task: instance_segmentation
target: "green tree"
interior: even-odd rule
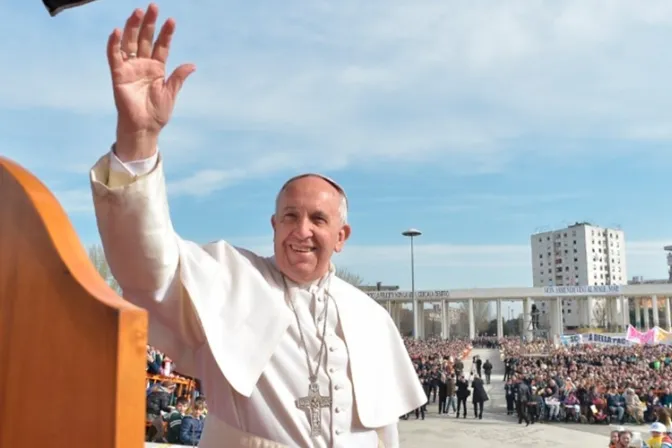
[[[121,288],[112,274],[106,259],[104,251],[101,245],[95,244],[88,247],[88,255],[92,263],[100,275],[108,284],[113,290],[119,294],[121,294]]]
[[[352,285],[356,287],[360,287],[363,283],[363,279],[359,276],[350,271],[346,268],[337,267],[336,270],[335,275],[341,279]]]

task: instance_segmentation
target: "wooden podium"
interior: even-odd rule
[[[118,297],[99,275],[91,263],[66,214],[52,193],[36,178],[14,162],[0,157],[0,448],[140,448],[144,446],[147,312]]]

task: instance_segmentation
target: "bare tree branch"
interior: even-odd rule
[[[363,280],[360,276],[353,273],[346,268],[337,267],[336,270],[335,275],[341,279],[354,286],[357,287],[361,286],[363,284]]]
[[[112,274],[104,253],[102,246],[97,244],[95,244],[88,247],[88,256],[100,275],[117,294],[121,294],[121,288]]]
[[[488,301],[480,300],[474,300],[473,305],[474,316],[474,320],[475,328],[476,332],[486,332],[489,326],[490,304]],[[462,311],[463,309],[464,316],[468,316],[468,302],[463,302],[461,305]],[[468,330],[468,319],[466,319],[467,325]]]
[[[608,321],[608,310],[606,300],[595,300],[593,303],[593,318],[598,328],[606,328]]]

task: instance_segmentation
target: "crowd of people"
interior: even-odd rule
[[[525,383],[532,394],[528,403],[528,416],[531,423],[538,421],[571,421],[597,423],[650,423],[663,420],[668,427],[669,413],[672,406],[672,367],[672,350],[665,346],[635,345],[627,346],[582,344],[573,346],[555,347],[547,342],[524,343],[519,340],[505,340],[502,345],[505,367],[507,409],[510,414],[521,414],[515,409],[517,384]]]
[[[435,404],[438,413],[467,418],[467,400],[470,396],[474,418],[482,418],[484,403],[490,399],[484,386],[490,383],[493,362],[472,356],[471,369],[465,370],[465,364],[473,348],[499,349],[503,360],[507,414],[517,417],[520,423],[554,422],[609,423],[619,424],[636,423],[660,424],[666,428],[661,440],[665,439],[667,431],[672,431],[672,350],[667,346],[617,345],[598,345],[584,344],[557,347],[549,341],[541,340],[526,342],[519,338],[499,338],[485,336],[474,339],[438,339],[416,340],[405,337],[404,342],[427,395],[427,404],[401,419],[408,419],[411,414],[424,420],[428,405]],[[173,362],[157,349],[147,346],[147,376],[160,376],[163,380],[149,383],[147,393],[147,440],[192,445],[198,442],[207,414],[207,404],[203,396],[177,396],[173,380],[179,377]],[[612,446],[618,448],[622,442],[631,440],[632,434],[624,430],[612,433]],[[656,432],[651,432],[654,439],[660,435]]]
[[[146,434],[145,441],[192,446],[198,446],[207,414],[207,402],[198,389],[193,390],[189,388],[182,390],[178,389],[176,382],[185,378],[177,373],[173,361],[157,348],[147,345],[147,359]]]
[[[489,360],[484,361],[477,357],[473,357],[472,368],[469,372],[465,371],[464,359],[469,356],[473,346],[471,341],[464,339],[457,339],[445,340],[434,338],[423,340],[414,340],[407,337],[404,341],[408,352],[413,362],[420,381],[427,396],[427,403],[411,413],[401,416],[401,418],[407,420],[411,414],[415,414],[416,419],[424,419],[427,411],[427,406],[430,402],[438,406],[438,414],[448,415],[452,409],[456,416],[466,418],[467,414],[467,398],[472,395],[472,402],[474,418],[482,419],[483,415],[484,403],[489,400],[485,387],[486,381],[489,385],[493,365]],[[484,383],[483,375],[486,379]]]
[[[428,404],[438,404],[437,413],[448,415],[452,411],[458,419],[467,417],[467,398],[471,396],[474,409],[474,418],[482,418],[482,404],[489,399],[482,384],[488,382],[493,364],[473,357],[471,371],[465,372],[464,361],[472,348],[499,349],[504,362],[506,413],[529,425],[540,422],[548,423],[556,421],[599,424],[649,424],[650,431],[642,436],[641,446],[653,448],[672,448],[672,348],[661,345],[612,345],[584,344],[557,347],[549,340],[524,341],[520,338],[499,338],[485,336],[471,340],[459,339],[446,340],[432,339],[421,341],[406,339],[405,343],[428,397]],[[610,448],[625,448],[638,441],[633,440],[633,433],[622,427],[612,433]],[[415,411],[416,418],[425,418],[426,405]]]

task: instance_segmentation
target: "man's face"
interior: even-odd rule
[[[350,227],[342,223],[340,211],[341,195],[331,184],[321,178],[310,176],[295,180],[286,187],[279,199],[276,212],[271,220],[274,231],[274,246],[276,262],[281,272],[296,283],[302,284],[311,282],[320,278],[328,272],[333,252],[340,252],[351,232]]]

